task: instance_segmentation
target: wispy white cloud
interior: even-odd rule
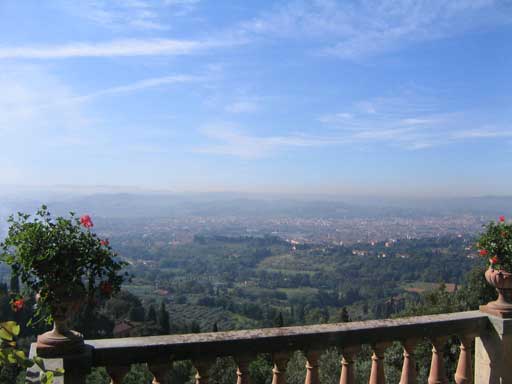
[[[441,106],[434,95],[419,95],[414,92],[407,92],[389,97],[380,97],[355,103],[347,108],[342,112],[323,115],[318,120],[332,130],[340,132],[347,141],[357,143],[365,142],[391,145],[411,150],[418,150],[463,141],[478,139],[504,138],[512,136],[512,130],[501,127],[490,126],[477,119],[474,111],[454,112],[442,112],[446,106]]]
[[[314,147],[332,144],[333,140],[326,137],[319,137],[299,134],[276,136],[258,136],[245,133],[235,124],[222,122],[204,126],[200,132],[212,142],[209,144],[195,148],[195,152],[210,154],[234,156],[244,158],[258,158],[275,153],[284,149],[297,148]]]
[[[0,76],[0,129],[0,142],[10,144],[2,148],[3,153],[18,159],[18,154],[10,152],[22,144],[23,148],[22,155],[29,155],[26,152],[43,150],[44,145],[54,145],[58,143],[65,145],[83,143],[87,135],[82,135],[90,125],[91,119],[79,104],[65,105],[57,103],[48,106],[48,100],[67,100],[75,96],[71,89],[57,78],[38,68],[33,67],[19,66],[15,68],[2,66]],[[46,108],[40,107],[47,104]]]
[[[345,123],[353,118],[353,114],[346,112],[338,112],[340,113],[328,114],[319,117],[319,121],[326,124],[336,124]]]
[[[401,124],[407,126],[427,125],[428,124],[438,123],[439,122],[439,118],[434,118],[414,117],[408,117],[410,118],[405,118],[401,120],[400,121]]]
[[[208,40],[204,41],[184,40],[162,39],[125,39],[105,42],[89,43],[74,42],[69,44],[40,46],[4,46],[0,47],[0,59],[63,59],[81,57],[107,57],[130,56],[152,56],[161,55],[165,56],[197,54],[211,49],[232,46],[245,43],[243,40]]]
[[[224,108],[228,112],[236,114],[245,113],[251,113],[255,112],[259,110],[259,103],[253,100],[240,100],[229,104]]]
[[[330,0],[301,1],[297,0],[278,4],[258,17],[218,31],[217,38],[179,40],[166,38],[144,39],[123,39],[100,42],[75,42],[53,45],[0,46],[0,59],[12,58],[37,59],[59,59],[77,57],[101,57],[167,55],[190,55],[217,47],[235,46],[260,38],[270,38],[299,39],[313,42],[314,50],[318,53],[354,59],[398,49],[413,43],[453,36],[469,30],[476,30],[486,27],[512,23],[512,12],[506,1],[494,0],[461,0],[457,1],[427,0],[412,1],[406,0],[374,0],[350,2],[338,2]],[[158,1],[136,0],[90,0],[82,2],[63,1],[66,9],[100,24],[115,26],[125,25],[131,28],[162,30],[168,27],[161,19],[163,14],[187,14],[197,7],[199,0],[162,0]]]
[[[198,6],[200,2],[200,0],[164,0],[164,4],[168,6],[174,7],[174,13],[178,16],[183,16],[195,11]]]
[[[125,94],[176,84],[205,81],[205,77],[186,75],[172,75],[146,79],[127,84],[120,85],[102,89],[83,95],[78,95],[70,92],[60,93],[60,97],[56,94],[52,97],[38,99],[38,102],[31,102],[28,100],[18,99],[17,95],[12,93],[12,89],[7,93],[6,100],[18,101],[20,105],[24,105],[24,113],[34,113],[41,110],[52,111],[57,107],[62,108],[76,104],[91,102],[95,101],[99,98],[110,96]],[[40,90],[42,95],[46,94],[49,90],[44,88]],[[7,111],[4,116],[8,116]],[[169,120],[169,115],[165,117]],[[53,77],[45,75],[49,78]],[[0,122],[3,120],[0,117]]]
[[[366,148],[370,146],[389,147],[397,150],[416,151],[436,147],[479,140],[506,139],[512,137],[512,129],[506,126],[483,124],[474,111],[466,111],[458,113],[441,113],[435,102],[426,97],[414,96],[411,92],[390,97],[382,97],[354,103],[341,112],[322,115],[316,120],[321,125],[316,127],[315,134],[303,133],[289,133],[281,135],[256,135],[233,123],[218,123],[205,126],[200,131],[207,141],[203,146],[196,148],[196,152],[253,159],[278,154],[285,151],[303,148],[345,146],[350,145],[351,149]],[[361,108],[361,104],[375,106],[370,110]]]
[[[380,105],[382,100],[375,100],[371,101],[362,101],[358,102],[355,106],[358,111],[363,112],[369,114],[373,114],[377,112],[377,106],[375,105],[379,104]]]
[[[71,14],[108,28],[115,29],[122,29],[127,28],[142,29],[163,30],[169,28],[161,23],[157,12],[149,2],[141,0],[129,0],[125,1],[115,0],[98,0],[72,1],[67,0],[59,2],[63,8]]]
[[[174,75],[172,76],[166,76],[141,80],[128,84],[102,89],[89,94],[68,99],[71,102],[76,102],[89,101],[103,96],[134,92],[163,86],[173,84],[187,83],[200,81],[205,79],[203,77],[186,75]]]
[[[512,14],[506,1],[494,0],[461,0],[457,1],[429,0],[410,1],[406,0],[376,0],[349,2],[338,2],[330,0],[318,0],[314,1],[294,1],[283,4],[276,5],[272,11],[242,24],[240,28],[241,32],[258,36],[268,36],[286,38],[315,40],[318,44],[319,51],[324,54],[353,59],[389,51],[412,43],[438,39],[451,36],[482,27],[512,23]]]
[[[195,10],[200,0],[165,0],[161,1],[135,0],[87,0],[77,1],[63,0],[57,3],[71,14],[100,25],[115,30],[133,29],[140,30],[153,30],[160,31],[170,29],[171,26],[164,16],[184,16]]]
[[[61,156],[72,156],[69,161],[80,162],[80,156],[111,156],[116,153],[120,155],[130,152],[146,155],[164,153],[164,143],[169,137],[169,128],[164,132],[153,127],[147,127],[147,117],[144,121],[131,123],[129,128],[123,127],[122,131],[130,135],[130,140],[119,135],[119,128],[110,126],[107,117],[98,112],[94,105],[84,104],[97,98],[126,93],[182,82],[194,81],[198,78],[190,76],[171,76],[147,79],[129,84],[108,88],[83,96],[77,94],[74,89],[57,77],[40,66],[30,65],[9,66],[1,65],[0,71],[0,141],[3,145],[0,152],[0,163],[5,164],[12,162],[22,164],[43,158],[53,161]],[[5,181],[16,181],[16,174],[11,174]],[[36,177],[45,178],[44,173]],[[64,164],[59,168],[67,168]]]
[[[512,137],[512,127],[508,129],[484,126],[484,127],[454,132],[451,137],[455,140],[474,139],[483,138],[481,139],[490,138],[503,138]]]

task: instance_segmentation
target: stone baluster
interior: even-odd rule
[[[371,371],[370,375],[369,384],[385,384],[384,361],[384,355],[385,349],[391,345],[391,343],[386,342],[377,343],[372,345],[373,354],[371,359],[372,359]]]
[[[416,367],[416,363],[414,355],[414,351],[419,341],[415,339],[409,339],[402,342],[403,350],[403,365],[400,382],[399,384],[415,384],[417,375]]]
[[[286,370],[289,359],[289,352],[278,352],[272,354],[272,360],[274,364],[273,371],[272,369],[273,375],[272,384],[286,384]]]
[[[148,367],[149,371],[153,374],[154,378],[153,379],[152,384],[170,384],[169,373],[171,369],[172,362],[160,362],[156,363],[148,363]]]
[[[320,356],[321,352],[319,351],[305,351],[306,361],[306,373],[305,384],[320,384],[318,366],[318,360]]]
[[[110,366],[106,368],[107,372],[111,379],[111,384],[121,384],[124,378],[127,374],[129,372],[130,368],[129,366]]]
[[[250,376],[249,373],[249,366],[251,362],[254,358],[254,356],[250,355],[241,355],[243,356],[235,357],[235,361],[237,365],[237,384],[250,384],[251,382]]]
[[[448,383],[448,381],[445,373],[443,348],[448,338],[444,336],[442,337],[433,338],[431,341],[433,347],[432,350],[432,357],[430,371],[428,379],[428,384],[444,384]]]
[[[193,361],[193,364],[196,369],[195,382],[195,384],[207,384],[209,379],[209,371],[213,363],[213,360],[196,360],[198,361]]]
[[[355,358],[357,354],[360,350],[360,346],[354,346],[350,347],[342,348],[341,371],[340,380],[340,384],[355,384],[354,365]]]
[[[472,344],[475,338],[475,335],[464,335],[460,337],[461,344],[460,345],[460,353],[457,367],[455,375],[455,380],[456,384],[469,384],[473,383],[472,362]]]

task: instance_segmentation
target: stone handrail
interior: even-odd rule
[[[469,383],[473,381],[471,351],[474,338],[488,335],[493,326],[489,316],[479,311],[469,311],[456,313],[382,320],[235,331],[209,333],[92,340],[87,341],[85,352],[78,356],[66,356],[61,360],[66,372],[64,384],[85,383],[85,376],[91,367],[106,367],[113,384],[121,383],[131,364],[146,363],[154,376],[154,384],[165,383],[173,360],[191,360],[197,370],[196,384],[208,383],[208,371],[217,356],[232,356],[238,366],[238,384],[248,384],[248,366],[258,353],[271,353],[274,365],[272,384],[284,384],[286,380],[286,366],[291,353],[298,350],[304,351],[306,358],[306,384],[318,384],[318,360],[322,351],[330,347],[338,347],[342,354],[340,384],[354,384],[354,358],[362,345],[370,345],[373,351],[370,384],[385,383],[383,364],[385,349],[394,341],[400,341],[405,349],[401,384],[410,384],[415,382],[414,348],[419,341],[426,339],[432,343],[433,349],[429,380],[430,384],[447,382],[444,371],[443,347],[449,336],[457,336],[461,342],[459,361],[455,379],[456,384]]]

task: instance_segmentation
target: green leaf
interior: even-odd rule
[[[13,340],[13,335],[3,328],[0,328],[0,337],[2,340],[9,341]]]
[[[41,382],[44,384],[52,384],[53,382],[54,376],[53,372],[49,371],[44,373],[43,372],[44,378],[44,382],[42,378]]]
[[[25,359],[22,364],[22,366],[26,369],[32,367],[34,364],[33,360],[29,359]]]
[[[4,329],[12,335],[15,336],[19,335],[20,330],[20,326],[14,321],[6,321],[8,322],[4,322],[0,323],[0,327]]]
[[[0,365],[4,364],[8,362],[7,357],[6,351],[0,349]]]
[[[9,362],[9,363],[16,364],[17,362],[17,360],[14,354],[15,353],[9,352],[7,356],[7,358]]]
[[[34,363],[43,371],[47,370],[45,368],[44,360],[41,358],[37,356],[36,355],[33,359]]]

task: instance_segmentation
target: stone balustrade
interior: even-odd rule
[[[197,372],[195,378],[196,384],[207,384],[210,368],[217,357],[231,356],[237,364],[237,384],[250,384],[249,364],[260,353],[270,353],[273,361],[272,384],[285,384],[287,364],[291,354],[295,351],[303,351],[306,358],[306,384],[319,384],[318,366],[322,351],[336,346],[342,354],[340,384],[355,384],[354,364],[361,346],[368,345],[372,351],[369,384],[385,384],[384,363],[385,350],[395,341],[401,342],[403,347],[403,366],[400,384],[413,384],[416,378],[415,347],[421,340],[428,340],[432,345],[432,355],[428,384],[454,382],[458,384],[472,383],[476,376],[476,384],[489,383],[512,383],[511,352],[507,356],[497,355],[511,351],[512,320],[496,318],[479,311],[469,311],[456,313],[382,320],[223,332],[94,340],[88,340],[82,355],[65,356],[61,359],[47,359],[50,364],[63,366],[65,372],[64,384],[84,384],[86,375],[92,367],[105,367],[114,384],[120,384],[132,364],[145,363],[154,376],[153,384],[168,384],[168,374],[174,361],[191,360]],[[449,336],[457,336],[460,341],[460,352],[455,377],[448,380],[445,373],[443,348]],[[472,361],[472,347],[475,337],[477,338],[476,365]],[[27,377],[32,377],[34,373],[28,372]],[[31,353],[35,353],[35,343]],[[473,375],[474,366],[477,372]]]

